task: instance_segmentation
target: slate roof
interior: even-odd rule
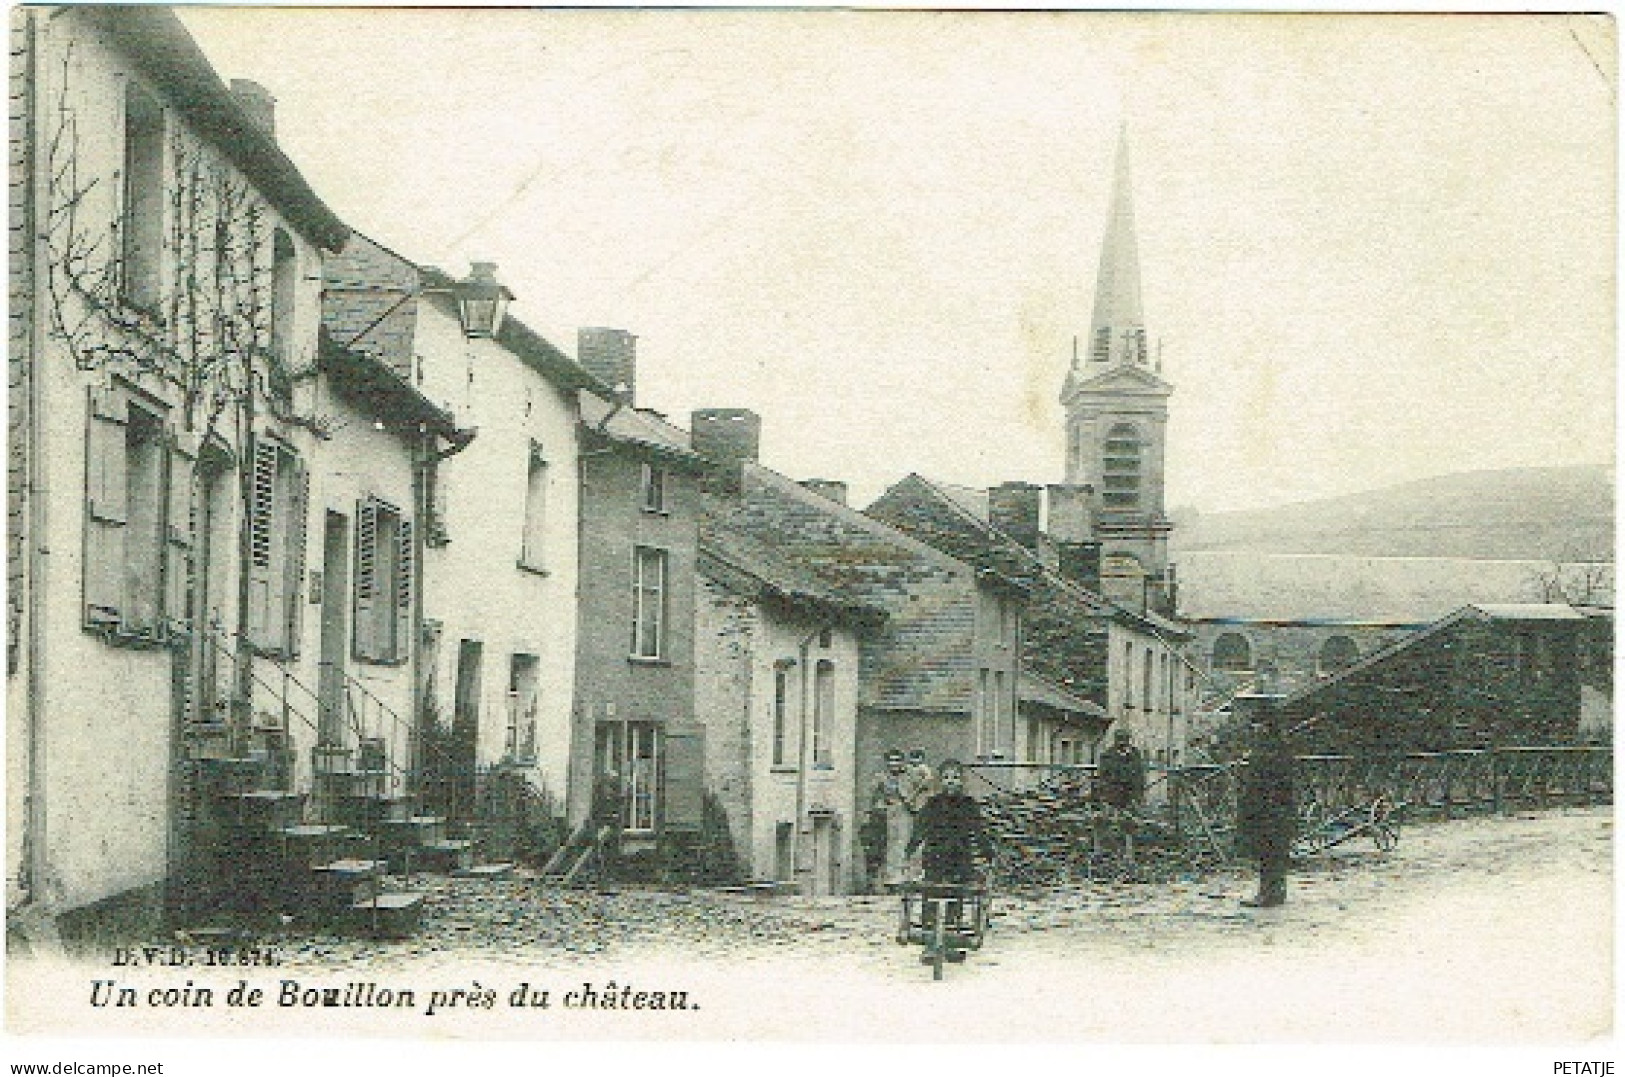
[[[1095,720],[1089,724],[1109,723],[1109,718],[1104,708],[1092,701],[1069,692],[1029,670],[1023,669],[1018,680],[1018,693],[1020,702],[1035,704],[1074,718]]]
[[[1552,569],[1551,563],[1538,561],[1259,553],[1246,551],[1188,551],[1177,555],[1180,607],[1188,619],[1301,623],[1427,624],[1469,603],[1525,603],[1538,594],[1538,577]]]
[[[659,455],[698,463],[702,459],[692,450],[690,434],[651,412],[616,404],[612,401],[591,393],[583,393],[580,403],[582,425],[610,440],[651,451]]]
[[[825,585],[816,574],[785,551],[753,537],[728,522],[726,508],[712,495],[703,495],[700,528],[700,571],[730,589],[749,591],[747,597],[773,599],[793,607],[807,607],[813,616],[830,618],[858,629],[877,629],[887,618],[885,610],[877,605],[846,600]],[[751,586],[742,589],[737,582],[741,574]]]
[[[1538,622],[1582,622],[1588,619],[1585,614],[1566,604],[1492,604],[1463,606],[1415,633],[1403,637],[1333,674],[1316,680],[1287,695],[1285,702],[1286,706],[1299,706],[1320,694],[1388,661],[1395,656],[1420,646],[1452,628],[1467,621]]]
[[[978,569],[873,518],[812,491],[760,465],[746,463],[741,468],[739,497],[716,500],[713,511],[724,523],[792,561],[823,590],[843,603],[879,607],[888,618],[864,647],[860,692],[864,707],[969,714],[973,706],[974,638],[979,587],[1020,588],[1013,582]]]

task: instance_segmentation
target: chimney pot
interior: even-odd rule
[[[1004,483],[988,489],[988,522],[1007,536],[1028,549],[1036,550],[1038,546],[1043,487],[1020,481]]]

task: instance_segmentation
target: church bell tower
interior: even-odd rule
[[[1174,590],[1167,549],[1171,529],[1164,506],[1164,455],[1168,400],[1174,388],[1160,378],[1160,358],[1151,354],[1141,302],[1139,261],[1132,203],[1126,131],[1120,136],[1111,202],[1101,254],[1090,334],[1075,350],[1060,400],[1066,411],[1066,484],[1089,487],[1088,538],[1099,543],[1102,593],[1128,607],[1172,613]]]

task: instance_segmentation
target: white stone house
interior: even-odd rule
[[[328,260],[324,320],[333,339],[388,366],[478,436],[429,464],[426,474],[425,579],[420,665],[421,766],[426,795],[436,809],[459,819],[472,818],[481,777],[496,766],[521,773],[537,794],[547,793],[560,815],[566,793],[575,679],[580,474],[578,389],[602,387],[577,364],[505,311],[511,295],[483,264],[465,281],[416,264],[363,235],[354,235],[340,254]]]
[[[307,792],[323,746],[329,768],[359,765],[363,738],[397,781],[410,753],[406,736],[379,746],[386,713],[411,715],[410,659],[420,563],[415,554],[417,473],[413,457],[453,434],[449,418],[376,363],[321,345],[319,309],[323,252],[339,249],[348,233],[275,143],[273,99],[254,84],[224,85],[172,13],[159,7],[30,9],[13,19],[10,474],[8,706],[8,906],[23,923],[93,924],[129,912],[145,918],[197,880],[197,826],[203,760],[252,763],[257,781]],[[349,631],[362,624],[389,639],[357,652]],[[348,673],[322,674],[334,650],[357,659]],[[341,543],[326,526],[337,512],[353,523]],[[344,610],[339,634],[323,612]]]
[[[867,805],[856,752],[861,637],[886,621],[883,610],[840,600],[789,557],[729,526],[721,514],[711,513],[702,522],[696,631],[696,717],[705,729],[706,785],[724,813],[742,874],[753,881],[785,883],[810,896],[847,893],[862,875],[859,830]]]

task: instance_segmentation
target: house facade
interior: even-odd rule
[[[755,414],[738,409],[708,409],[693,414],[694,447],[713,463],[719,521],[800,564],[839,601],[873,607],[887,615],[882,628],[861,637],[855,763],[861,790],[880,770],[887,750],[923,750],[932,765],[949,758],[970,761],[1005,749],[1017,751],[1026,726],[1018,722],[1020,625],[1027,592],[1018,581],[959,559],[844,504],[839,484],[815,481],[805,486],[757,464],[761,426]]]
[[[11,574],[14,600],[7,680],[13,801],[8,804],[8,908],[66,926],[157,916],[167,897],[194,893],[211,877],[209,780],[223,768],[251,771],[255,784],[295,805],[321,795],[322,776],[366,768],[397,788],[407,783],[412,705],[411,644],[422,566],[415,547],[419,460],[457,433],[448,418],[406,383],[368,360],[329,346],[320,333],[321,263],[349,234],[275,144],[273,99],[253,83],[223,84],[170,11],[142,7],[21,11],[13,24],[14,69],[26,74],[13,96],[13,276],[29,299],[12,313]]]
[[[982,492],[911,475],[893,485],[864,512],[968,562],[1023,580],[1028,591],[1019,645],[1025,689],[1022,709],[1032,712],[1026,728],[1015,729],[990,747],[996,756],[1018,762],[1093,762],[1108,728],[1127,728],[1152,761],[1177,765],[1186,757],[1197,675],[1183,654],[1189,631],[1151,610],[1125,609],[1091,589],[1099,563],[1088,544],[1057,540],[1039,527],[1045,488],[1015,481]],[[1050,488],[1050,519],[1059,520],[1072,487]]]
[[[704,733],[695,721],[694,635],[698,533],[698,460],[687,434],[654,412],[635,406],[636,340],[623,330],[581,329],[577,355],[607,391],[581,393],[580,594],[576,699],[571,734],[569,819],[578,824],[591,810],[592,790],[599,777],[613,772],[619,784],[625,849],[633,858],[673,848],[697,840],[704,823],[703,771]]]
[[[841,601],[803,567],[780,552],[739,532],[713,511],[702,525],[696,642],[696,713],[706,732],[706,783],[727,822],[741,877],[787,884],[810,896],[847,893],[861,874],[860,823],[867,806],[856,759],[861,637],[882,627],[886,616],[878,609]]]
[[[424,463],[422,549],[425,571],[421,633],[404,646],[415,653],[421,734],[418,759],[426,801],[455,821],[475,817],[485,777],[495,768],[517,775],[561,815],[567,790],[575,686],[581,466],[578,390],[596,382],[570,359],[505,311],[511,294],[495,280],[494,267],[480,264],[463,280],[412,262],[367,237],[356,235],[327,263],[324,321],[330,335],[389,369],[479,436],[451,444]]]

